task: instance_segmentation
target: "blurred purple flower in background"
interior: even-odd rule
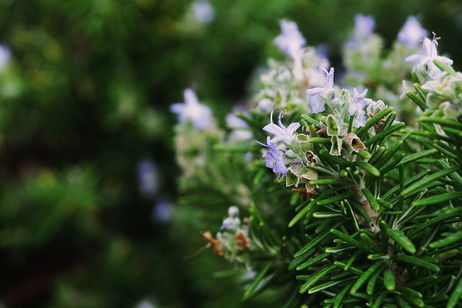
[[[161,198],[156,204],[153,209],[152,218],[155,222],[163,223],[164,222],[168,221],[171,217],[173,213],[174,205],[171,201],[165,198]]]
[[[244,120],[240,118],[234,113],[229,113],[226,117],[225,122],[226,120],[226,125],[231,128],[248,128],[248,124]]]
[[[212,115],[210,108],[206,105],[200,104],[195,92],[191,89],[186,89],[184,92],[184,103],[177,103],[170,106],[170,110],[178,115],[178,121],[181,123],[187,122],[191,122],[195,128],[201,130],[205,130],[213,124]]]
[[[285,20],[281,20],[280,23],[281,30],[281,34],[275,38],[274,43],[281,51],[290,56],[295,60],[301,59],[303,45],[304,46],[306,44],[306,40],[300,32],[298,28],[296,23],[291,21]]]
[[[406,21],[402,28],[398,34],[398,40],[406,45],[413,46],[418,46],[423,39],[428,35],[428,31],[423,28],[417,18],[413,16],[409,16]]]
[[[4,70],[4,69],[8,63],[11,55],[11,52],[8,46],[1,44],[0,47],[0,72]]]
[[[320,96],[333,89],[334,81],[334,69],[332,66],[329,71],[328,71],[321,67],[321,68],[326,74],[326,78],[324,82],[324,87],[317,87],[309,89],[305,92],[308,96],[309,100],[309,105],[312,113],[314,114],[319,113],[324,111],[325,109],[324,103]]]
[[[158,187],[158,183],[157,172],[156,167],[152,161],[147,159],[145,159],[138,162],[137,168],[138,178],[138,185],[140,193],[145,197],[153,197],[157,191]]]
[[[375,21],[373,17],[371,16],[367,16],[359,14],[355,16],[355,25],[353,34],[356,38],[360,38],[365,37],[371,34],[372,34],[373,31],[375,27]]]
[[[197,0],[192,3],[192,10],[194,18],[198,21],[202,23],[208,23],[212,21],[214,19],[215,13],[213,6],[211,5],[209,1],[205,0]]]
[[[247,122],[240,118],[234,113],[229,113],[226,117],[225,121],[227,126],[232,129],[231,133],[230,134],[230,140],[234,141],[238,141],[249,140],[252,138],[252,133],[249,129]]]

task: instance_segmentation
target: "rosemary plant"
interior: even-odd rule
[[[226,130],[218,129],[209,110],[187,90],[184,103],[173,108],[180,120],[177,130],[178,159],[187,177],[182,183],[186,193],[193,188],[219,192],[229,203],[228,214],[214,236],[209,230],[203,235],[212,251],[247,271],[248,281],[242,298],[247,299],[268,289],[279,290],[279,307],[459,307],[462,293],[462,130],[462,74],[453,70],[451,59],[437,55],[437,38],[430,39],[415,18],[408,19],[391,50],[384,52],[380,37],[373,33],[374,20],[367,16],[357,16],[355,29],[345,47],[346,76],[341,87],[335,84],[335,72],[324,55],[309,47],[294,22],[281,21],[282,33],[274,42],[288,57],[283,61],[270,60],[269,69],[260,76],[260,90],[246,111],[229,115]]]

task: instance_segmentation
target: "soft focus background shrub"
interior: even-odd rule
[[[202,208],[175,204],[178,172],[173,153],[173,117],[168,110],[168,105],[181,100],[184,87],[193,87],[221,118],[248,95],[251,78],[268,56],[280,56],[272,41],[279,31],[279,18],[295,20],[311,45],[326,45],[330,60],[336,67],[340,65],[341,47],[353,24],[353,16],[358,13],[373,15],[377,21],[377,30],[390,45],[408,15],[418,15],[426,28],[444,37],[439,50],[449,53],[456,63],[462,62],[462,4],[457,0],[361,1],[259,0],[211,1],[214,12],[202,17],[191,1],[125,0],[37,0],[23,1],[1,0],[0,5],[0,41],[7,48],[4,54],[6,63],[0,75],[0,251],[1,269],[0,298],[7,306],[107,307],[154,305],[161,307],[227,307],[264,305],[271,302],[271,294],[243,305],[240,299],[241,291],[225,273],[212,274],[230,265],[208,252],[198,253],[205,244],[200,233],[220,223],[224,210],[214,211],[224,200],[215,199],[212,193]]]

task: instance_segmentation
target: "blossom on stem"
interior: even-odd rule
[[[278,125],[273,123],[273,110],[270,116],[271,123],[267,124],[263,129],[265,131],[273,135],[273,138],[271,138],[271,142],[275,143],[279,141],[284,142],[288,144],[295,138],[294,133],[300,126],[300,123],[296,122],[292,123],[287,127],[284,126],[281,121],[283,112],[281,112],[278,117]]]
[[[178,115],[178,121],[181,123],[187,122],[191,122],[195,128],[200,130],[204,130],[211,126],[213,123],[211,111],[206,105],[200,104],[197,97],[195,93],[192,89],[186,89],[184,92],[184,103],[178,103],[171,105],[170,110]]]
[[[355,88],[353,91],[353,97],[350,102],[349,107],[349,112],[350,116],[354,115],[356,114],[355,118],[353,122],[353,127],[357,128],[365,125],[366,119],[366,114],[364,110],[369,104],[373,102],[373,100],[366,97],[368,89],[363,90],[365,91],[360,92]]]
[[[306,40],[300,32],[298,28],[296,23],[291,21],[285,20],[281,20],[280,23],[281,30],[281,34],[275,38],[274,43],[281,51],[290,56],[295,60],[300,59],[302,54],[302,47],[306,44]]]
[[[270,137],[267,137],[267,143],[266,145],[257,141],[257,143],[267,148],[268,149],[263,155],[264,160],[265,158],[266,167],[272,169],[274,173],[280,174],[284,175],[287,174],[287,168],[285,165],[283,157],[283,153],[279,150],[276,144],[272,142]]]
[[[428,35],[428,31],[422,27],[420,23],[415,16],[409,16],[406,21],[402,28],[398,34],[398,40],[404,44],[410,46],[418,46],[421,41]]]
[[[438,44],[436,38],[431,39],[425,38],[423,42],[422,47],[417,53],[406,58],[405,61],[413,63],[413,70],[414,72],[427,69],[429,76],[433,79],[437,78],[441,74],[441,70],[432,62],[436,60],[448,65],[452,65],[453,61],[446,57],[442,56],[438,56],[437,51],[437,46]]]
[[[321,69],[325,72],[326,76],[323,87],[317,87],[309,89],[306,92],[309,98],[309,105],[312,113],[314,114],[322,112],[325,110],[324,102],[320,96],[325,94],[329,91],[333,89],[334,81],[334,69],[332,66],[329,71],[328,71],[321,67]]]

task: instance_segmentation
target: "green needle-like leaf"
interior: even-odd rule
[[[454,69],[451,66],[440,61],[435,59],[433,62],[438,68],[446,72],[451,75],[455,74],[456,73]]]
[[[394,274],[392,270],[388,268],[384,272],[383,281],[384,279],[384,285],[387,290],[392,291],[395,289],[396,285],[395,278]]]
[[[326,267],[310,276],[308,280],[300,287],[299,292],[300,294],[304,293],[310,288],[317,282],[330,272],[336,268],[336,266],[332,264],[332,265]]]
[[[353,192],[346,192],[323,200],[317,201],[316,204],[322,206],[320,205],[325,205],[340,201],[350,197],[353,195]]]
[[[372,308],[378,308],[382,307],[382,304],[387,294],[388,293],[382,293],[376,300],[373,305]]]
[[[352,284],[352,283],[344,287],[340,293],[334,298],[333,308],[338,308],[340,307],[345,296],[349,289],[351,288]]]
[[[447,175],[459,169],[459,167],[453,167],[448,169],[439,171],[421,179],[415,182],[408,187],[400,193],[403,197],[415,191],[423,188],[427,186],[431,183],[435,181],[435,180]]]
[[[351,289],[350,292],[352,295],[356,293],[359,289],[371,276],[383,263],[382,261],[379,261],[370,266],[368,270],[363,273],[354,284]]]
[[[428,156],[429,156],[439,152],[438,151],[437,149],[431,149],[405,156],[400,162],[399,165],[403,165],[411,162],[422,158]]]
[[[442,126],[454,128],[458,129],[462,129],[462,123],[456,121],[448,120],[442,118],[432,117],[422,117],[418,119],[417,118],[417,122],[421,122],[430,123],[440,124]]]
[[[437,195],[422,199],[414,201],[412,204],[414,206],[423,206],[440,203],[448,201],[454,199],[462,197],[462,192],[448,192],[450,193],[445,193]]]
[[[380,176],[380,171],[372,165],[370,163],[366,162],[357,162],[357,165],[366,171],[370,174],[377,177]]]
[[[375,211],[379,211],[380,210],[380,206],[377,200],[367,188],[364,188],[362,191],[362,192],[371,206]]]
[[[402,247],[407,251],[412,254],[416,253],[416,248],[412,242],[402,231],[390,229],[387,229],[386,232],[389,237],[390,237]]]
[[[407,96],[418,105],[421,109],[421,110],[425,110],[426,108],[426,104],[424,100],[420,97],[418,96],[413,92],[410,91],[406,93]]]
[[[308,267],[318,263],[331,254],[328,253],[324,253],[320,255],[310,259],[298,266],[296,268],[297,271],[302,270]]]
[[[374,136],[365,141],[364,145],[369,146],[371,145],[377,141],[382,139],[396,131],[405,126],[405,123],[397,123],[384,130],[380,132]]]
[[[381,271],[376,271],[370,278],[368,281],[366,288],[366,292],[368,295],[372,295],[374,292],[377,280],[379,275],[380,275]]]
[[[314,247],[326,237],[331,233],[328,231],[321,235],[319,235],[308,243],[308,244],[299,250],[294,256],[296,258],[302,255],[307,251]]]
[[[289,228],[294,226],[297,222],[305,216],[311,208],[315,205],[316,201],[312,200],[314,201],[309,202],[303,209],[299,211],[295,217],[289,222],[288,226]]]
[[[460,303],[460,299],[462,296],[462,277],[460,277],[458,282],[451,295],[448,301],[446,308],[454,308]]]
[[[368,120],[366,122],[364,126],[357,131],[357,135],[360,137],[370,128],[375,124],[385,117],[394,110],[393,109],[392,107],[387,107]]]
[[[436,241],[430,244],[429,247],[434,248],[438,248],[443,247],[462,240],[462,231],[458,231],[448,236],[443,239]]]
[[[268,272],[272,265],[272,262],[268,262],[262,270],[256,277],[249,287],[247,289],[244,294],[243,299],[245,300],[249,298],[254,294],[256,289],[258,285],[264,278],[267,272]]]
[[[414,265],[431,270],[431,271],[438,272],[440,271],[440,268],[436,265],[420,258],[418,257],[401,254],[394,257],[394,259],[400,262],[402,262]]]

